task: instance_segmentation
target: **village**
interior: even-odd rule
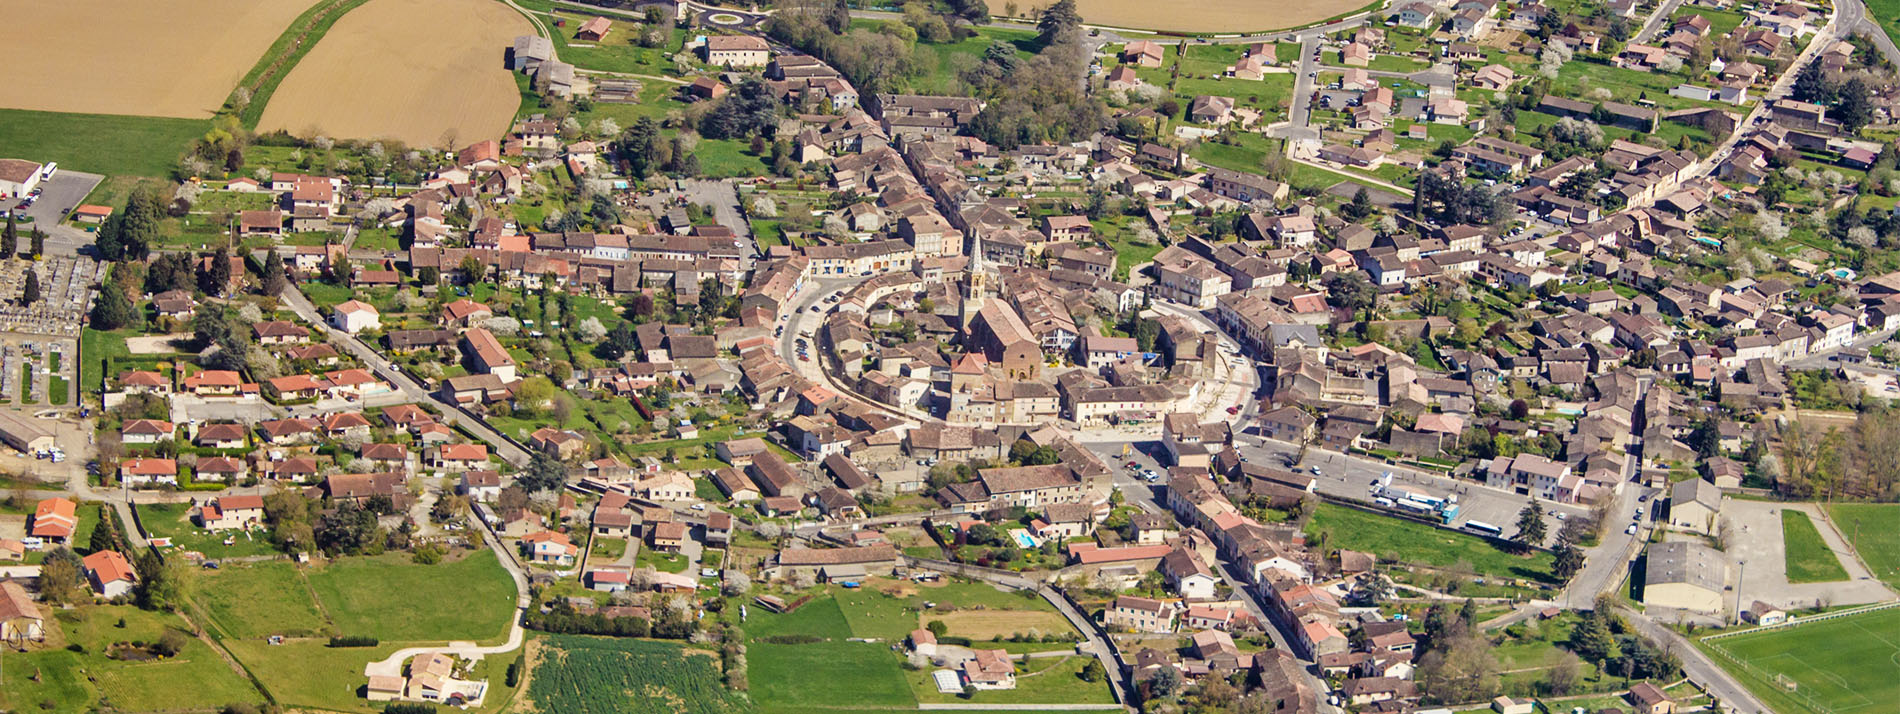
[[[419,712],[1023,709],[1528,714],[1534,711],[1833,713],[1895,691],[1887,651],[1846,630],[1895,618],[1895,331],[1900,329],[1900,53],[1861,3],[1398,1],[1286,31],[1192,38],[1087,24],[1072,0],[1025,12],[955,1],[888,13],[799,0],[764,11],[667,1],[600,5],[533,1],[519,8],[535,31],[485,49],[522,95],[504,135],[446,136],[440,147],[219,124],[167,180],[114,181],[30,155],[1,159],[0,422],[0,636],[10,650],[0,692],[8,709]],[[1786,647],[1839,648],[1837,678],[1780,660]]]

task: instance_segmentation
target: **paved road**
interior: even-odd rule
[[[1301,47],[1298,63],[1295,68],[1295,83],[1289,109],[1289,119],[1286,125],[1277,129],[1276,135],[1287,140],[1286,145],[1290,156],[1296,143],[1302,141],[1319,142],[1320,132],[1310,127],[1312,97],[1315,90],[1318,63],[1315,57],[1319,48],[1319,34],[1311,34],[1301,38]]]
[[[1765,120],[1771,100],[1787,95],[1805,63],[1812,61],[1837,37],[1850,33],[1858,26],[1867,22],[1861,15],[1851,15],[1856,12],[1865,13],[1858,0],[1848,0],[1843,4],[1836,5],[1835,12],[1799,56],[1795,59],[1732,132],[1703,160],[1690,171],[1690,178],[1710,176],[1730,155],[1739,141],[1759,122]],[[1625,211],[1646,207],[1649,202],[1640,202],[1626,207]]]
[[[393,366],[383,355],[353,335],[328,327],[322,316],[301,292],[292,286],[281,296],[286,304],[302,319],[312,324],[324,325],[323,330],[334,344],[339,345],[358,357],[385,381],[393,385],[413,402],[435,401],[440,405],[441,421],[447,425],[461,427],[488,444],[494,454],[518,466],[526,466],[530,455],[481,420],[466,418],[459,409],[440,400],[436,394],[424,388],[421,384]]]
[[[1830,367],[1834,356],[1844,349],[1855,348],[1864,349],[1883,342],[1894,337],[1895,331],[1884,330],[1855,338],[1843,347],[1813,352],[1801,358],[1787,362],[1785,366],[1789,369],[1825,369]]]
[[[1669,20],[1682,0],[1665,0],[1650,16],[1636,35],[1632,38],[1631,42],[1638,43],[1648,43],[1652,41],[1659,31],[1671,24]]]
[[[1869,15],[1866,7],[1862,0],[1838,0],[1835,4],[1844,34],[1852,34],[1857,31],[1863,31],[1872,38],[1875,45],[1893,65],[1900,66],[1900,48],[1882,26]]]
[[[1775,714],[1698,649],[1671,629],[1632,609],[1618,607],[1618,612],[1647,638],[1668,652],[1676,654],[1682,662],[1684,672],[1689,679],[1697,683],[1720,700],[1725,707],[1742,714]]]
[[[731,179],[712,180],[687,179],[679,181],[681,192],[688,201],[712,208],[714,217],[718,224],[733,230],[741,243],[741,267],[749,270],[759,252],[745,215],[740,205],[740,200],[735,183]]]

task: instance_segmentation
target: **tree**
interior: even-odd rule
[[[9,259],[13,258],[17,251],[18,236],[15,216],[10,212],[7,217],[6,225],[0,232],[0,258]]]
[[[1360,187],[1354,195],[1351,201],[1340,210],[1349,218],[1355,221],[1362,219],[1371,213],[1373,209],[1370,199],[1368,190],[1364,187]]]
[[[107,279],[91,314],[92,327],[101,330],[116,330],[133,323],[139,316],[135,308],[127,297],[118,280]]]
[[[1584,553],[1574,545],[1565,541],[1560,541],[1554,551],[1553,575],[1566,582],[1580,570],[1584,563]]]
[[[459,266],[464,278],[465,284],[474,284],[483,281],[486,265],[473,255],[466,255]]]
[[[729,597],[742,597],[748,593],[752,585],[751,579],[744,572],[730,571],[725,575],[725,579],[721,586],[722,592]]]
[[[29,306],[39,301],[41,295],[39,279],[35,270],[27,270],[21,298],[21,306]]]
[[[1101,664],[1099,659],[1090,658],[1078,676],[1085,682],[1095,683],[1102,682],[1106,675],[1105,669]]]
[[[1328,275],[1324,285],[1328,291],[1327,300],[1331,305],[1356,313],[1368,309],[1376,303],[1377,296],[1376,291],[1361,271],[1337,272]]]
[[[34,259],[38,259],[44,256],[45,232],[36,227],[32,231],[30,235],[30,250],[29,255]]]
[[[42,562],[39,583],[41,595],[46,602],[57,604],[76,603],[90,599],[90,588],[85,584],[83,567],[79,556],[70,549],[62,546],[47,553]]]
[[[1622,658],[1622,651],[1618,648],[1615,637],[1610,634],[1610,625],[1603,621],[1602,610],[1593,610],[1583,614],[1583,618],[1570,633],[1570,651],[1577,653],[1577,656],[1600,664]]]
[[[1074,0],[1059,0],[1043,12],[1038,21],[1039,38],[1044,45],[1056,45],[1078,37],[1082,20]]]
[[[117,550],[120,546],[119,535],[116,529],[116,520],[106,516],[102,506],[101,517],[89,540],[88,547],[90,552],[95,553],[107,550]]]
[[[206,262],[202,263],[197,273],[197,282],[200,290],[209,295],[216,297],[223,296],[230,282],[231,274],[228,248],[220,247]]]
[[[927,623],[926,628],[929,631],[936,637],[941,638],[947,635],[948,631],[947,623],[940,619],[938,620],[932,620]]]
[[[280,295],[287,286],[287,279],[285,267],[282,257],[275,251],[270,251],[265,261],[262,278],[262,289],[264,294],[268,296]]]
[[[1500,687],[1498,662],[1487,639],[1471,634],[1459,636],[1441,646],[1435,642],[1430,651],[1421,658],[1417,678],[1422,695],[1434,701],[1443,703],[1485,700],[1495,696]]]
[[[1533,498],[1530,503],[1519,512],[1517,523],[1517,533],[1513,536],[1513,540],[1527,548],[1537,547],[1542,544],[1547,534],[1547,526],[1544,520],[1544,511],[1540,503]]]
[[[1872,91],[1863,78],[1857,76],[1848,80],[1839,87],[1832,114],[1840,123],[1849,136],[1855,134],[1873,119],[1876,108]],[[1809,66],[1820,64],[1816,61]]]
[[[138,604],[143,609],[164,611],[177,610],[185,604],[187,571],[179,560],[168,563],[160,558],[155,551],[147,550],[139,554],[136,569],[140,578],[135,593]]]
[[[534,453],[526,470],[516,478],[516,485],[524,491],[530,494],[541,491],[554,491],[560,489],[566,481],[566,469],[559,459],[548,453],[539,451]]]

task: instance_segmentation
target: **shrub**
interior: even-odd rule
[[[373,637],[361,636],[341,636],[330,638],[328,646],[334,648],[373,647],[379,645],[379,640]]]

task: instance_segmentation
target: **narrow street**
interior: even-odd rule
[[[529,454],[479,419],[466,418],[459,408],[441,401],[436,395],[398,369],[377,351],[353,335],[330,327],[315,306],[293,285],[281,295],[285,304],[302,319],[312,324],[321,325],[327,337],[334,343],[342,346],[360,359],[380,377],[394,386],[413,402],[437,402],[443,423],[464,429],[489,445],[493,453],[518,467],[525,466],[529,460]]]

